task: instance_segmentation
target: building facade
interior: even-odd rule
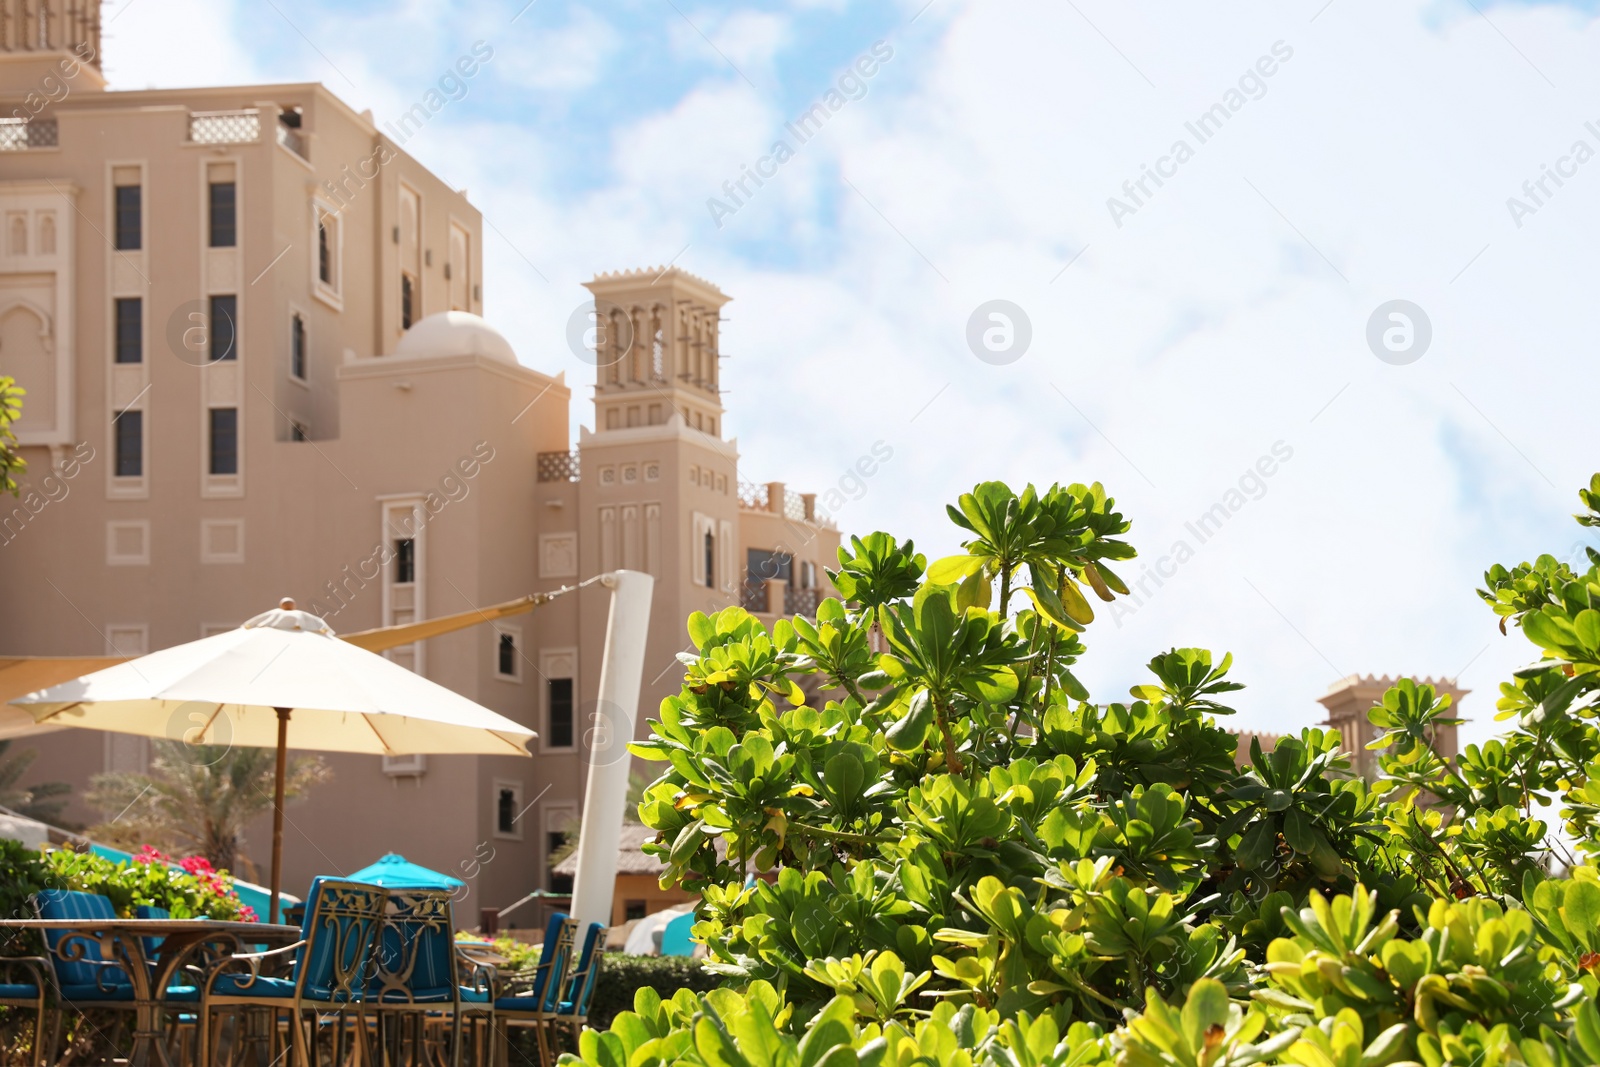
[[[0,655],[135,655],[227,629],[291,596],[342,632],[423,620],[566,585],[623,566],[657,578],[640,725],[664,695],[677,692],[687,613],[743,603],[764,617],[815,610],[839,537],[808,496],[740,481],[737,442],[725,437],[717,339],[725,293],[680,269],[602,275],[588,284],[596,302],[594,427],[572,436],[572,391],[562,375],[535,370],[483,319],[482,218],[469,201],[404,153],[401,130],[353,110],[317,83],[112,93],[100,73],[97,5],[64,0],[0,1],[0,174],[0,370],[27,390],[17,434],[30,466],[21,497],[0,507],[0,578],[12,608],[0,613]],[[547,859],[580,815],[586,748],[611,721],[594,703],[609,594],[593,585],[532,612],[393,650],[392,658],[537,731],[533,758],[327,755],[334,777],[286,815],[285,888],[359,868],[389,849],[467,880],[474,909],[503,907],[537,887],[561,887]],[[151,746],[142,739],[66,729],[26,740],[39,754],[31,776],[76,787],[69,818],[88,825],[114,814],[91,811],[81,797],[96,772],[145,769]],[[251,831],[246,852],[264,865],[266,821]]]

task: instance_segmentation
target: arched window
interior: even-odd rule
[[[19,256],[27,254],[27,234],[25,217],[18,215],[10,219],[9,230],[9,254]]]
[[[707,588],[715,588],[715,539],[713,533],[708,529],[704,536],[704,557],[705,583]]]
[[[54,212],[41,215],[39,231],[39,253],[46,255],[53,255],[56,251],[56,228],[54,220]]]

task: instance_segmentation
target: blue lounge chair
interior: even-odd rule
[[[391,889],[374,959],[375,966],[365,996],[393,1062],[422,1062],[431,1025],[448,1024],[451,1031],[451,1062],[459,1065],[462,1055],[464,1024],[472,1020],[487,1022],[492,1012],[490,983],[486,980],[464,985],[460,979],[464,962],[456,949],[450,889]],[[409,1060],[402,1055],[409,1023],[414,1052]]]
[[[494,1025],[496,1040],[505,1042],[508,1048],[511,1028],[533,1027],[537,1041],[541,1067],[552,1067],[554,1061],[551,1055],[547,1022],[554,1014],[570,976],[574,944],[578,922],[557,911],[549,919],[539,960],[530,986],[526,991],[497,997],[494,1002]]]
[[[569,1025],[572,1033],[574,1051],[587,1018],[603,957],[607,928],[598,923],[591,923],[585,937],[576,968],[572,972],[564,998],[557,1006],[556,1016],[551,1023]]]
[[[61,930],[51,930],[44,934],[59,994],[63,1000],[99,1007],[132,1004],[133,987],[127,973],[120,964],[105,959],[98,941]],[[103,895],[75,891],[47,889],[36,895],[36,908],[41,919],[84,920],[88,926],[96,921],[115,920],[117,915],[111,900]]]
[[[46,1060],[46,1050],[51,1048],[50,1061],[54,1062],[52,1035],[47,1030],[46,994],[50,971],[50,961],[43,957],[25,957],[7,956],[0,958],[0,975],[6,980],[0,981],[0,1006],[31,1011],[33,1015],[33,1066],[41,1067]]]
[[[343,1044],[347,1033],[359,1044],[362,1063],[368,1060],[365,1000],[374,950],[388,895],[381,887],[319,877],[312,882],[299,942],[276,950],[232,955],[212,968],[198,991],[201,1064],[210,1063],[213,1018],[220,1009],[268,1016],[274,1020],[287,1016],[294,1067],[317,1067],[317,1040],[320,1033],[332,1035],[331,1063],[344,1062]],[[293,965],[288,979],[261,976],[260,964],[293,952]],[[323,1028],[324,1016],[334,1016],[338,1025]],[[353,1029],[342,1024],[349,1015],[356,1017]],[[275,1021],[269,1032],[278,1034]],[[168,998],[179,999],[177,989]]]

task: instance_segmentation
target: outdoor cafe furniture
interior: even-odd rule
[[[542,951],[529,989],[525,993],[497,997],[494,1002],[494,1017],[498,1043],[497,1061],[504,1064],[512,1028],[533,1027],[542,1067],[551,1067],[559,1051],[558,1028],[570,1024],[576,1042],[592,998],[606,927],[593,922],[585,935],[581,955],[575,952],[579,921],[555,912],[548,923]]]
[[[132,1067],[155,1061],[170,1062],[165,1043],[164,1017],[174,1003],[195,997],[195,986],[183,984],[186,964],[203,960],[207,955],[228,954],[247,944],[273,943],[298,934],[295,929],[256,923],[169,919],[125,919],[117,917],[110,899],[97,894],[45,889],[36,899],[39,918],[0,920],[0,929],[34,930],[43,933],[48,969],[40,967],[57,1010],[52,1021],[46,1008],[45,1041],[35,1041],[35,1055],[52,1052],[61,1027],[61,1010],[109,1009],[133,1013],[134,1027],[127,1062]]]
[[[421,1062],[439,1046],[434,1036],[449,1027],[450,1063],[460,1066],[466,1031],[487,1033],[492,1012],[493,971],[465,960],[457,949],[451,906],[454,894],[448,889],[391,888],[375,955],[375,966],[365,994],[385,1053],[390,1063]],[[463,967],[472,970],[473,985],[461,984]],[[403,1056],[409,1029],[412,1056],[409,1060]],[[481,1055],[485,1042],[479,1035],[478,1047]]]
[[[48,1038],[46,1028],[49,961],[43,957],[0,957],[0,1006],[32,1012],[32,1027],[33,1067],[42,1067]],[[7,931],[7,938],[14,937],[19,931]]]
[[[201,1064],[210,1064],[221,1010],[270,1020],[267,1032],[274,1043],[278,1040],[280,1021],[286,1021],[292,1067],[317,1067],[319,1035],[329,1035],[331,1063],[340,1064],[346,1058],[345,1039],[351,1038],[360,1063],[369,1060],[364,1012],[366,988],[372,972],[371,961],[388,898],[385,889],[367,884],[319,877],[312,882],[298,941],[278,949],[230,955],[211,968],[197,991]],[[293,952],[293,963],[287,979],[262,975],[262,965],[278,961]],[[273,1048],[268,1059],[276,1064],[283,1051]],[[321,1024],[330,1017],[337,1025],[325,1027]],[[343,1025],[353,1017],[354,1027]]]

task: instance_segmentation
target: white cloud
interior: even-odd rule
[[[592,88],[600,80],[621,44],[616,28],[588,7],[577,7],[565,25],[549,29],[529,29],[517,46],[508,50],[505,63],[498,72],[506,83],[561,93],[572,93]]]

